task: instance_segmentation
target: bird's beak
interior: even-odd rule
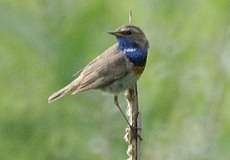
[[[115,36],[122,36],[122,33],[118,31],[111,31],[107,33]]]

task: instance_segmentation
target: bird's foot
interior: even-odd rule
[[[129,127],[131,131],[131,138],[133,138],[137,139],[138,137],[142,142],[143,139],[139,133],[138,135],[138,130],[140,130],[142,129],[131,125],[129,125]]]

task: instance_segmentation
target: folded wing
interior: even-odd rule
[[[70,93],[74,94],[91,89],[95,89],[108,85],[113,82],[127,75],[130,71],[132,67],[132,65],[128,60],[125,55],[121,53],[116,44],[115,44],[93,60],[86,66],[83,69],[78,77],[69,84],[62,89],[56,92],[49,97],[48,101],[51,102],[56,100],[64,96],[65,94]]]

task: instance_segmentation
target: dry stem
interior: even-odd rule
[[[132,131],[130,127],[127,127],[125,131],[126,132],[124,138],[128,145],[127,156],[128,154],[128,160],[140,160],[140,145],[141,127],[141,119],[139,110],[138,105],[138,97],[137,86],[136,84],[133,88],[129,89],[126,93],[127,109],[127,113],[130,124],[133,126],[134,130]]]

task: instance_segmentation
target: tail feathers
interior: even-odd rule
[[[58,91],[54,93],[50,96],[49,97],[48,99],[48,103],[50,103],[59,99],[65,95],[72,91],[73,86],[70,84],[66,86]]]

